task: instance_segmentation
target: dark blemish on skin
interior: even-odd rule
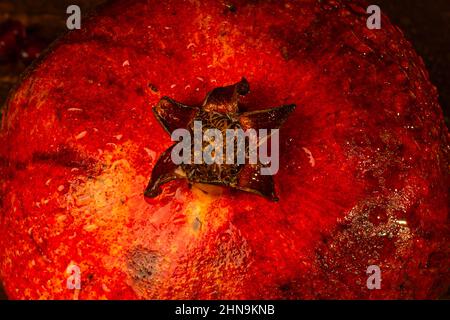
[[[115,81],[116,80],[112,77],[108,77],[107,81],[106,82],[108,86],[110,86],[114,85]]]
[[[31,161],[32,163],[47,162],[51,162],[57,165],[70,168],[75,167],[85,170],[89,170],[93,168],[96,162],[94,159],[84,157],[77,152],[73,149],[64,145],[60,145],[56,151],[37,151],[33,153]]]
[[[25,170],[27,168],[27,164],[23,162],[15,162],[15,168],[20,171],[23,170]],[[14,163],[13,161],[12,163]]]
[[[136,94],[139,96],[144,96],[145,93],[142,87],[137,87],[136,90]]]
[[[284,60],[289,61],[290,59],[288,48],[284,46],[284,47],[281,48],[281,54]]]
[[[194,223],[193,221],[193,226],[192,226],[194,231],[199,231],[201,229],[202,223],[199,218],[195,218]]]
[[[150,83],[149,82],[148,86],[152,92],[157,93],[159,90],[158,89],[154,84]]]
[[[63,121],[62,120],[62,111],[60,109],[56,109],[56,117],[59,122]]]
[[[47,262],[49,262],[49,260],[46,255],[45,252],[47,248],[47,246],[46,241],[41,240],[39,243],[35,238],[33,233],[33,229],[28,230],[28,234],[29,238],[40,256],[42,258]]]
[[[226,9],[224,10],[224,14],[231,13],[235,14],[237,12],[237,8],[234,4],[228,3],[226,4],[225,5]]]
[[[291,291],[292,289],[292,284],[291,282],[287,282],[285,283],[284,283],[279,286],[279,290],[285,293]]]
[[[8,158],[2,157],[0,155],[0,165],[5,167],[10,166],[11,162],[12,161]]]
[[[147,284],[151,282],[152,277],[156,271],[156,267],[158,260],[158,256],[156,252],[142,247],[137,247],[132,250],[128,255],[128,261],[127,265],[130,277],[132,278],[134,282]]]

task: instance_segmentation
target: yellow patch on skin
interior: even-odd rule
[[[234,46],[230,44],[230,35],[234,36],[238,36],[240,33],[236,28],[228,30],[222,30],[222,34],[220,34],[216,37],[212,38],[210,33],[212,27],[213,17],[210,15],[199,13],[198,17],[194,23],[198,25],[198,29],[205,39],[211,39],[210,47],[215,47],[211,63],[211,67],[221,67],[225,66],[228,61],[228,59],[234,57],[235,53]],[[194,37],[194,41],[198,46],[200,43],[199,38],[199,34],[195,32]]]
[[[122,269],[124,253],[131,244],[129,240],[131,236],[127,230],[126,226],[129,222],[133,210],[139,211],[138,206],[146,206],[143,196],[143,190],[146,180],[143,176],[138,175],[127,159],[135,150],[133,145],[126,143],[110,152],[105,152],[99,165],[102,169],[101,173],[93,178],[82,175],[72,181],[65,199],[67,207],[74,219],[73,224],[82,228],[84,232],[92,234],[100,246],[104,246],[108,253],[103,259],[105,266],[109,269],[118,268]],[[84,236],[79,233],[79,237]]]
[[[199,250],[210,235],[229,223],[229,208],[219,206],[223,188],[216,186],[196,184],[191,188],[191,193],[182,188],[177,190],[172,194],[160,195],[161,199],[168,198],[169,202],[162,201],[149,204],[144,199],[143,192],[148,177],[139,176],[128,160],[130,154],[137,152],[133,145],[125,143],[110,152],[105,152],[99,165],[102,169],[99,175],[90,178],[82,174],[69,183],[69,190],[63,199],[74,220],[73,224],[83,230],[77,237],[84,237],[83,233],[92,235],[97,244],[96,251],[101,252],[101,264],[108,270],[119,270],[130,276],[127,282],[139,296],[156,297],[159,291],[166,289],[168,283],[173,283],[180,268],[179,262]],[[151,274],[141,282],[132,277],[137,271],[130,269],[130,254],[134,252],[155,252],[155,260],[148,260],[146,256],[137,262],[138,267],[151,270]],[[79,298],[86,298],[88,294],[82,291]],[[83,244],[79,243],[80,248],[85,248]],[[87,253],[80,252],[81,257]]]
[[[187,207],[185,212],[187,221],[188,230],[196,237],[208,232],[216,229],[227,221],[228,211],[227,209],[214,206],[214,202],[220,199],[222,192],[222,188],[217,186],[202,184],[194,184],[192,188],[193,199]]]

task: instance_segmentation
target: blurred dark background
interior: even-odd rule
[[[84,14],[106,0],[0,0],[0,111],[10,89],[18,80],[20,74],[44,48],[65,31],[66,13],[67,5],[78,4]],[[417,51],[424,59],[430,73],[432,82],[437,86],[440,96],[439,98],[445,114],[447,125],[449,124],[450,109],[450,0],[435,0],[431,1],[417,0],[374,0],[369,2],[380,6],[383,12],[389,16],[393,22],[403,30],[406,36],[413,44]],[[6,297],[0,286],[0,299],[5,299]]]

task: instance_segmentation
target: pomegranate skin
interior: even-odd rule
[[[83,22],[81,30],[67,33],[24,77],[7,102],[0,133],[0,276],[10,299],[413,299],[438,298],[449,286],[449,224],[448,215],[449,157],[448,130],[424,65],[400,31],[383,16],[381,31],[366,28],[366,4],[359,1],[237,1],[229,6],[220,1],[126,1],[114,1]],[[228,189],[194,185],[190,188],[184,180],[165,184],[162,195],[149,201],[142,195],[158,156],[173,143],[150,111],[163,95],[190,105],[198,105],[212,88],[235,83],[244,76],[250,81],[251,92],[242,102],[247,111],[293,103],[298,106],[280,132],[280,169],[274,180],[280,202],[271,202],[260,196]],[[368,290],[366,269],[377,264],[381,271],[381,290]],[[81,269],[81,290],[67,289],[68,268],[75,265]]]

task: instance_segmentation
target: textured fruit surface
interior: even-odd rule
[[[276,298],[299,299],[326,298],[437,298],[449,285],[449,228],[448,213],[449,157],[448,134],[434,88],[421,61],[400,31],[383,18],[381,30],[367,30],[365,4],[358,1],[237,1],[233,4],[220,1],[125,1],[112,2],[88,20],[83,20],[82,29],[66,34],[26,76],[9,98],[0,133],[0,276],[11,299],[101,299],[142,298],[241,299]],[[147,202],[142,195],[158,156],[173,143],[155,119],[150,109],[165,95],[189,105],[200,105],[206,93],[215,87],[237,83],[245,75],[252,89],[242,102],[247,111],[293,103],[298,106],[281,130],[280,172],[274,177],[279,202],[275,203],[257,195],[221,188],[197,185],[190,187],[182,180],[165,185],[161,196]],[[382,289],[368,291],[366,270],[369,265],[381,266]],[[75,264],[81,268],[81,291],[66,288],[67,268]]]

